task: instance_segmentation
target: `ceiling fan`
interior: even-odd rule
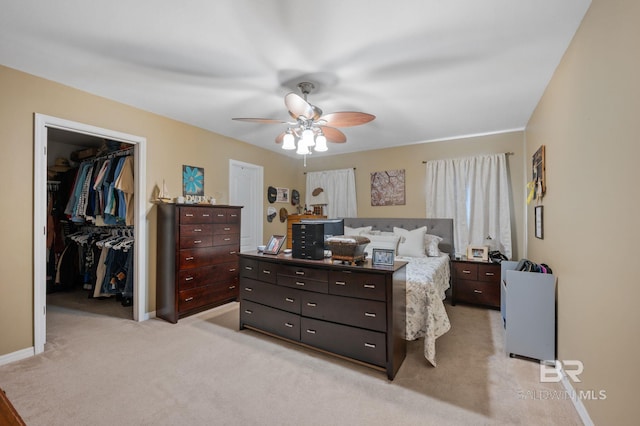
[[[277,136],[275,140],[276,143],[283,143],[283,149],[297,149],[297,153],[304,155],[311,153],[310,147],[314,147],[314,151],[327,151],[326,142],[341,143],[346,142],[346,135],[336,128],[357,126],[367,123],[375,119],[374,115],[361,112],[337,112],[324,114],[320,108],[307,102],[307,96],[315,86],[310,82],[300,82],[297,86],[304,97],[290,91],[284,98],[285,104],[291,117],[297,121],[293,122],[282,121],[278,119],[256,118],[233,118],[233,120],[269,124],[285,124],[289,125],[288,129]]]

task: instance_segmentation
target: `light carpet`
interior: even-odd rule
[[[369,425],[518,425],[581,425],[581,420],[560,384],[539,382],[539,364],[529,360],[510,358],[504,353],[502,321],[498,311],[463,305],[447,306],[453,329],[437,340],[438,367],[434,368],[422,357],[422,341],[409,342],[407,356],[394,381],[387,380],[385,373],[248,330],[238,331],[238,303],[233,303],[181,320],[175,325],[156,318],[140,323],[128,319],[130,308],[123,308],[113,301],[80,300],[65,302],[62,296],[48,299],[47,343],[43,354],[0,367],[0,386],[28,425]],[[83,306],[100,302],[101,312]]]

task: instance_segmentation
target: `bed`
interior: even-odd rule
[[[451,327],[449,319],[444,306],[445,293],[450,285],[450,258],[454,255],[453,236],[453,219],[381,218],[344,218],[344,225],[352,230],[361,230],[363,236],[389,235],[393,233],[395,227],[410,231],[426,226],[427,234],[439,236],[443,239],[437,245],[441,254],[437,256],[399,256],[395,259],[408,261],[407,269],[406,298],[406,330],[405,339],[410,341],[424,337],[424,356],[432,365],[436,367],[436,339],[446,333]]]

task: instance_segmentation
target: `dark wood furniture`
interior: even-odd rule
[[[324,219],[327,217],[325,216],[310,214],[292,214],[287,216],[287,229],[286,248],[292,249],[293,234],[292,231],[292,225],[299,222],[304,219]]]
[[[387,373],[390,380],[394,378],[406,355],[406,342],[403,337],[405,332],[406,298],[405,262],[395,262],[394,266],[386,268],[374,267],[368,262],[361,266],[336,264],[329,259],[319,260],[296,259],[283,254],[272,256],[248,252],[240,254],[240,329],[248,328],[354,361]]]
[[[7,426],[26,426],[26,424],[23,420],[7,397],[4,390],[0,389],[0,425]]]
[[[493,263],[477,261],[452,260],[452,306],[459,302],[482,305],[497,309],[500,309],[500,287],[501,269],[499,263]]]
[[[158,209],[156,311],[157,316],[173,323],[184,317],[238,299],[238,254],[240,246],[241,207],[217,205],[187,205],[159,204]]]

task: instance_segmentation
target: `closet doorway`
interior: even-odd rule
[[[51,184],[47,182],[49,169],[52,160],[51,156],[56,156],[71,148],[58,145],[50,136],[59,139],[61,135],[69,138],[69,143],[76,143],[92,149],[99,141],[106,140],[120,144],[124,147],[130,147],[133,152],[134,195],[132,208],[133,212],[132,225],[127,231],[131,233],[136,242],[133,257],[133,285],[132,316],[135,321],[147,320],[149,314],[145,312],[147,304],[147,266],[144,260],[147,255],[147,236],[145,212],[144,208],[146,191],[145,176],[146,152],[146,139],[141,137],[40,114],[36,114],[34,130],[34,286],[34,354],[43,353],[46,340],[46,314],[48,269],[47,264],[47,228],[49,192]],[[116,303],[108,300],[103,302]]]

